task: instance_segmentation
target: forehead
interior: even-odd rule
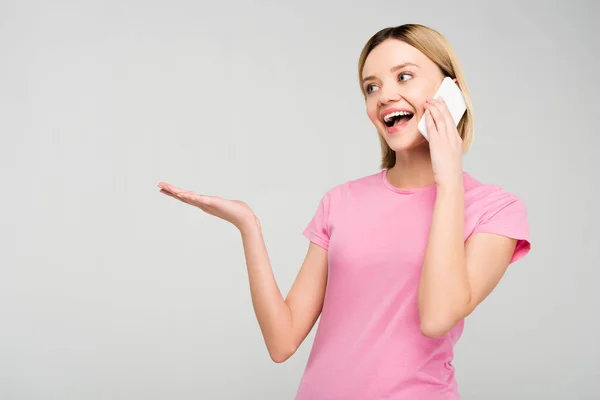
[[[394,39],[387,39],[372,50],[366,58],[362,75],[367,76],[373,75],[377,76],[389,73],[390,69],[398,65],[405,63],[412,63],[416,64],[422,69],[430,69],[436,65],[420,51],[407,43]]]

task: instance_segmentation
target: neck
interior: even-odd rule
[[[402,189],[417,188],[431,185],[435,183],[434,174],[432,167],[430,152],[428,143],[406,151],[396,151],[396,163],[388,172],[388,180],[394,186]]]

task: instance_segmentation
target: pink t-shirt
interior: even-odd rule
[[[436,195],[436,185],[410,190],[395,189],[387,179],[387,169],[334,187],[323,196],[312,219],[303,233],[310,240],[328,251],[328,278],[324,305],[312,349],[295,400],[419,400],[460,399],[452,363],[453,349],[463,330],[464,320],[442,338],[431,339],[421,335],[417,304],[417,291]],[[493,233],[519,239],[511,263],[521,258],[530,250],[527,212],[524,203],[514,195],[495,185],[482,184],[464,172],[465,201],[465,239],[478,232]]]

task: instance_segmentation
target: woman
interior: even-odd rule
[[[295,399],[305,399],[459,399],[452,363],[454,346],[462,333],[464,320],[493,290],[511,263],[523,257],[530,249],[526,208],[521,200],[496,185],[483,184],[462,170],[461,159],[473,136],[473,117],[467,85],[457,59],[451,47],[439,33],[422,25],[411,24],[381,30],[367,42],[359,59],[359,76],[368,116],[378,131],[382,150],[382,171],[334,187],[323,196],[313,217],[303,233],[311,241],[304,262],[287,298],[283,298],[273,276],[258,220],[246,204],[182,190],[165,183],[158,184],[162,192],[232,223],[241,231],[254,309],[270,355],[275,362],[283,362],[293,354],[321,316],[313,347]],[[451,77],[463,91],[468,107],[457,128],[443,99],[431,99],[445,76]],[[429,142],[420,133],[416,126],[425,114]]]

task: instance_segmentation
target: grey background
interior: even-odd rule
[[[495,292],[468,319],[465,332],[456,349],[457,378],[464,399],[599,399],[597,383],[600,378],[598,272],[599,213],[598,170],[598,35],[594,25],[600,16],[598,2],[429,2],[237,1],[233,2],[155,1],[1,1],[0,5],[0,159],[2,183],[0,293],[0,399],[292,399],[307,360],[315,329],[292,359],[280,365],[270,361],[252,309],[239,233],[230,225],[158,193],[156,185],[161,180],[195,191],[248,201],[260,218],[280,290],[287,294],[309,245],[301,233],[326,190],[339,183],[378,171],[379,149],[376,134],[366,116],[357,81],[356,62],[364,42],[380,28],[414,21],[436,28],[451,41],[463,64],[476,108],[476,140],[465,160],[465,169],[482,181],[500,184],[525,200],[529,209],[533,250],[527,258],[513,265]]]

